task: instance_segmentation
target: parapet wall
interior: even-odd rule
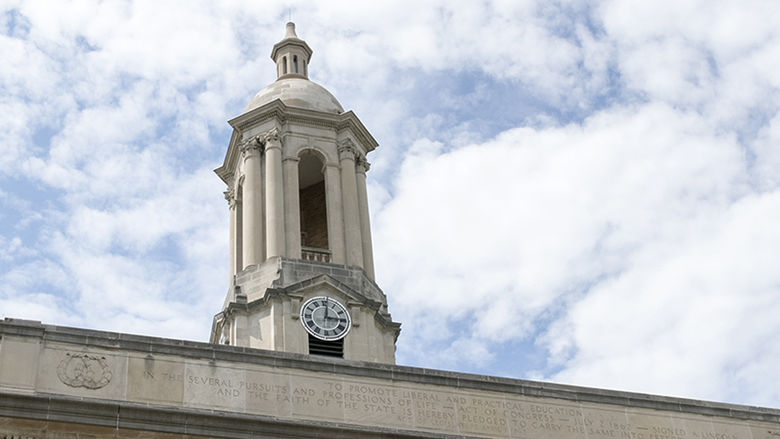
[[[20,434],[13,420],[23,420],[41,431],[36,437],[55,437],[48,433],[59,421],[97,428],[89,437],[130,437],[129,431],[166,432],[152,437],[356,437],[450,437],[612,439],[780,439],[780,410],[629,393],[389,365],[339,360],[210,344],[43,325],[39,323],[7,319],[0,326],[0,437]]]

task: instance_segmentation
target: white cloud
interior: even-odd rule
[[[487,345],[534,336],[535,325],[557,312],[564,312],[537,341],[551,353],[550,369],[563,368],[554,378],[572,382],[719,399],[734,399],[737,395],[711,385],[727,364],[740,361],[744,350],[714,348],[723,339],[754,347],[777,329],[771,318],[780,308],[772,255],[780,242],[774,226],[780,205],[770,196],[756,206],[747,184],[749,169],[734,135],[720,135],[705,118],[662,105],[647,105],[634,108],[617,108],[593,116],[581,126],[511,130],[488,142],[441,154],[441,145],[417,142],[402,165],[394,198],[377,214],[375,230],[379,281],[390,291],[394,312],[409,324],[400,351],[414,361],[426,361],[404,348],[404,343],[430,345],[443,341],[462,342],[436,326],[461,326],[458,336]],[[760,295],[764,312],[753,316],[753,325],[745,325]],[[690,362],[678,361],[688,351]]]
[[[754,162],[756,185],[759,189],[765,190],[780,187],[780,150],[780,113],[777,113],[768,124],[764,126],[758,134],[756,139],[751,148],[755,155]]]
[[[780,94],[780,82],[775,72],[780,65],[779,35],[776,25],[780,12],[776,6],[768,2],[756,1],[749,4],[723,1],[715,2],[657,2],[638,5],[615,1],[602,3],[598,14],[610,39],[616,43],[616,59],[621,75],[629,89],[641,93],[646,99],[659,100],[683,107],[694,108],[730,129],[751,130],[755,128],[749,119],[756,118],[756,112],[773,114],[779,110],[777,98]]]
[[[771,404],[778,400],[777,389],[761,388],[767,376],[752,375],[747,371],[756,369],[775,370],[780,366],[780,346],[775,335],[780,328],[776,317],[780,304],[780,274],[774,269],[780,237],[775,224],[780,212],[780,190],[760,196],[748,196],[701,222],[700,226],[682,239],[665,258],[659,258],[625,272],[615,279],[599,285],[586,297],[570,309],[564,321],[569,332],[554,337],[571,338],[577,349],[556,379],[593,385],[698,396],[713,399],[741,400],[742,387],[750,388],[756,395],[753,403]],[[713,383],[733,383],[729,386],[714,386]]]

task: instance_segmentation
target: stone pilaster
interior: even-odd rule
[[[266,193],[266,235],[267,239],[266,250],[267,258],[286,255],[285,250],[284,215],[283,173],[282,166],[282,147],[277,128],[273,128],[264,134],[265,145]]]
[[[263,140],[256,136],[245,141],[241,146],[241,150],[244,162],[244,179],[242,189],[242,268],[264,262],[262,224],[263,213],[262,198],[263,189],[262,178],[262,164]]]
[[[283,161],[284,185],[284,209],[286,221],[285,226],[285,237],[287,256],[293,258],[301,258],[301,239],[299,185],[299,157],[285,157]]]
[[[323,174],[325,179],[328,238],[331,255],[331,262],[339,264],[346,264],[345,244],[344,235],[344,225],[342,209],[342,195],[339,165],[333,163],[324,164]]]
[[[344,215],[344,219],[346,260],[347,265],[363,267],[363,252],[358,204],[358,198],[356,172],[355,168],[356,150],[354,143],[350,139],[346,139],[339,144],[338,149],[340,164],[342,192],[342,203]]]
[[[370,167],[370,165],[363,155],[357,158],[356,169],[357,186],[358,200],[358,207],[360,219],[360,226],[362,242],[363,263],[363,267],[370,279],[375,280],[371,231],[370,228],[370,214],[368,204],[366,180],[366,173]]]
[[[238,245],[237,240],[237,211],[238,199],[237,201],[235,190],[229,187],[223,194],[229,206],[230,219],[229,230],[229,278],[232,283],[233,278],[240,268],[237,268],[239,258],[237,257],[236,253]]]

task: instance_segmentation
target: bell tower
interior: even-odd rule
[[[373,254],[366,187],[367,155],[379,145],[352,111],[345,112],[336,98],[324,88],[308,79],[309,64],[313,52],[306,42],[297,37],[294,23],[287,23],[285,37],[272,48],[271,57],[276,66],[277,80],[255,95],[242,114],[229,121],[233,131],[223,164],[214,171],[228,185],[225,194],[230,214],[230,284],[223,308],[214,318],[210,342],[306,354],[334,356],[352,360],[395,363],[395,342],[400,331],[400,324],[392,321],[384,294],[374,281]]]

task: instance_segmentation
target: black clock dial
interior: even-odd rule
[[[300,319],[305,329],[314,337],[324,340],[337,340],[344,337],[351,327],[351,318],[346,308],[339,302],[334,299],[324,296],[318,296],[310,299],[305,302],[301,308]]]

